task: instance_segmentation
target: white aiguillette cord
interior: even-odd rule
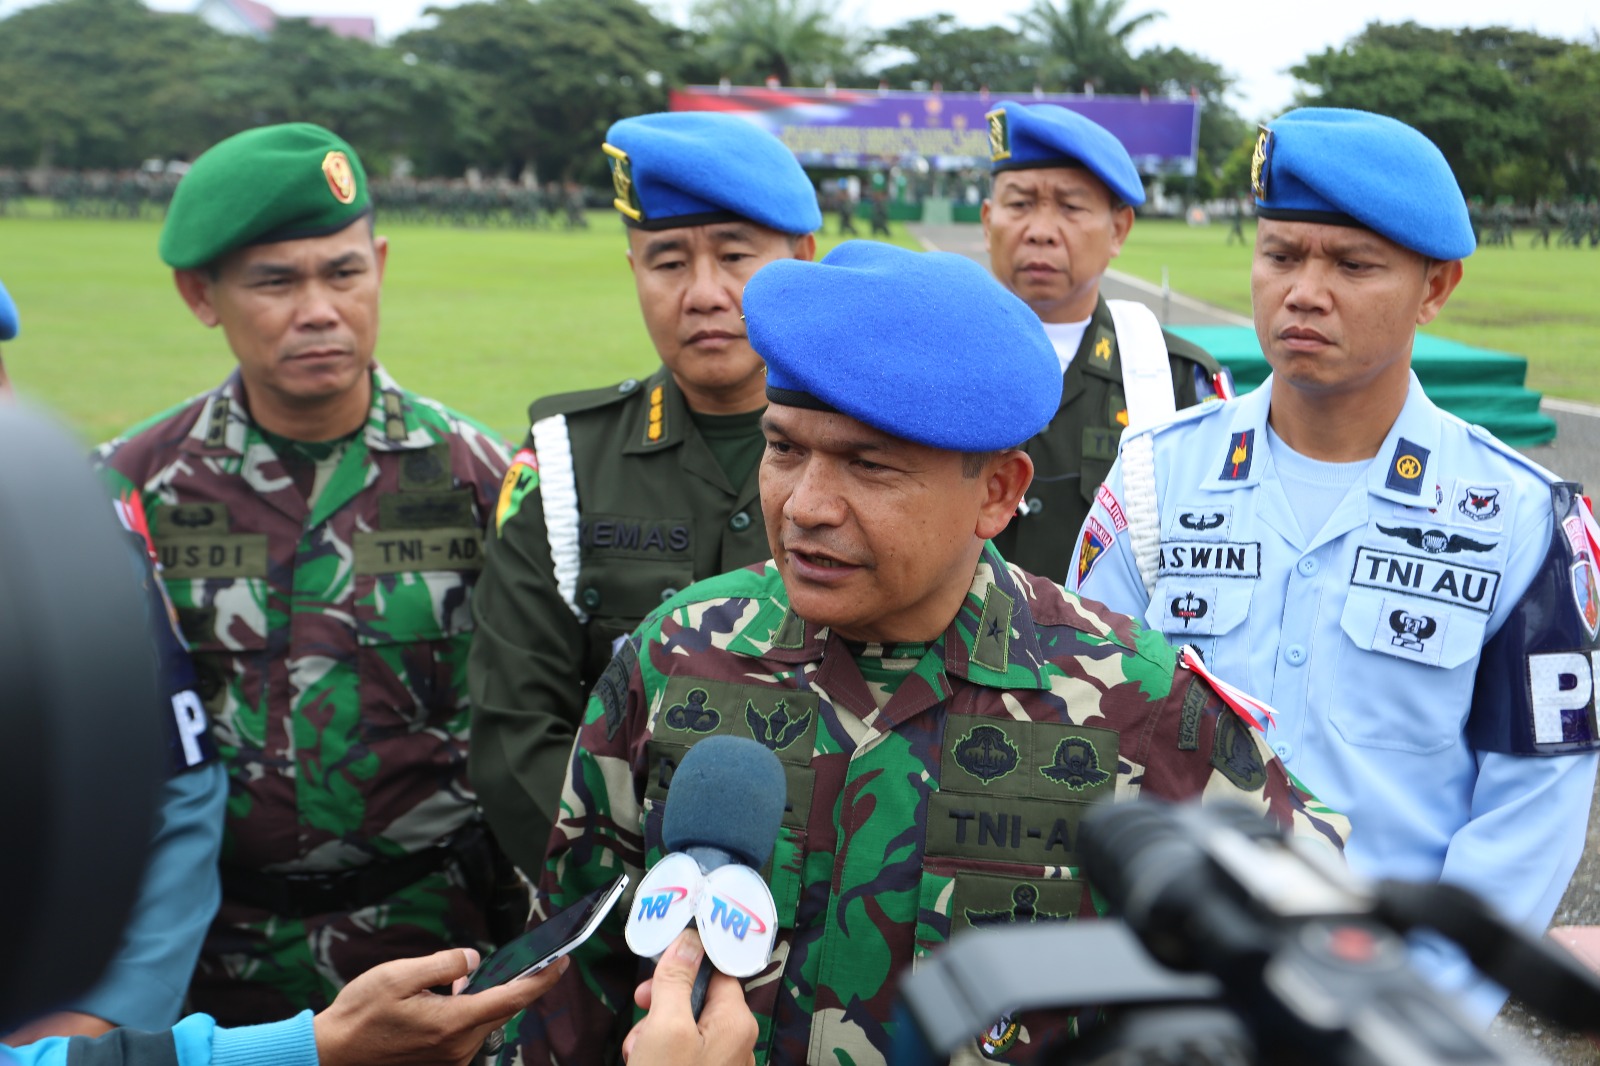
[[[1183,645],[1179,651],[1179,664],[1197,674],[1209,683],[1226,705],[1259,732],[1266,731],[1261,719],[1275,724],[1277,712],[1269,705],[1219,678],[1205,665],[1198,652],[1192,645]]]

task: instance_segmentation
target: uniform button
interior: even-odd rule
[[[737,532],[742,532],[750,527],[752,520],[748,513],[741,511],[732,515],[729,521],[729,525],[731,529]]]
[[[1272,747],[1274,751],[1280,759],[1286,762],[1291,759],[1294,751],[1293,746],[1286,742],[1279,742]]]
[[[621,394],[629,394],[637,388],[639,383],[637,379],[630,378],[618,385],[618,392]]]
[[[580,597],[581,603],[587,608],[594,609],[599,607],[601,600],[601,595],[599,589],[590,587],[583,590]]]
[[[1032,497],[1027,500],[1028,515],[1037,514],[1043,511],[1043,503],[1041,498],[1037,497]]]
[[[1304,646],[1297,644],[1293,644],[1284,649],[1284,658],[1290,665],[1297,666],[1302,665],[1306,660],[1307,656],[1307,652]]]
[[[662,589],[661,596],[662,603],[669,600],[677,594],[679,590],[672,587]]]
[[[1308,557],[1301,560],[1298,564],[1297,569],[1302,576],[1309,577],[1313,576],[1318,572],[1320,565],[1316,559]]]

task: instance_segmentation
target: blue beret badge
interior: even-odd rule
[[[992,162],[999,162],[1011,158],[1011,153],[1008,117],[1005,108],[998,108],[986,113]]]
[[[1258,135],[1252,155],[1251,166],[1251,185],[1253,193],[1258,199],[1265,200],[1267,196],[1270,157],[1272,149],[1273,132],[1265,126],[1258,126]]]
[[[631,160],[626,152],[606,142],[601,146],[609,161],[615,194],[613,205],[616,209],[634,222],[643,221],[643,212],[632,176]]]

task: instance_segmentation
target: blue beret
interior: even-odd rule
[[[615,190],[614,205],[632,226],[655,230],[744,218],[786,234],[808,234],[820,228],[822,220],[815,190],[793,153],[777,138],[744,118],[713,112],[654,113],[618,121],[610,127],[603,149],[609,158]]]
[[[19,333],[19,320],[16,306],[3,284],[0,282],[0,341],[13,339]]]
[[[1131,207],[1143,204],[1146,196],[1137,169],[1125,148],[1111,132],[1091,120],[1064,107],[1046,104],[1027,106],[1005,100],[987,114],[993,172],[1050,167],[1075,167],[1087,169],[1103,182],[1113,194]]]
[[[761,267],[745,287],[743,306],[749,343],[767,361],[767,397],[773,403],[838,411],[894,436],[938,448],[974,452],[1014,447],[1041,431],[1056,413],[1064,380],[1052,346],[1034,312],[971,259],[950,253],[920,253],[877,242],[852,241],[841,244],[818,264],[783,258]]]
[[[1252,184],[1258,216],[1273,219],[1317,222],[1364,227],[1425,256],[1443,261],[1468,257],[1477,247],[1466,203],[1444,155],[1425,135],[1396,119],[1363,111],[1331,108],[1301,108],[1286,113],[1260,130],[1252,162]]]

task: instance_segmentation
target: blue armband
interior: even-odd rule
[[[1466,738],[1475,750],[1520,755],[1545,756],[1573,754],[1600,749],[1600,729],[1595,718],[1600,695],[1600,574],[1585,528],[1581,487],[1567,481],[1550,485],[1555,519],[1550,542],[1540,569],[1496,635],[1485,645],[1480,655]]]

